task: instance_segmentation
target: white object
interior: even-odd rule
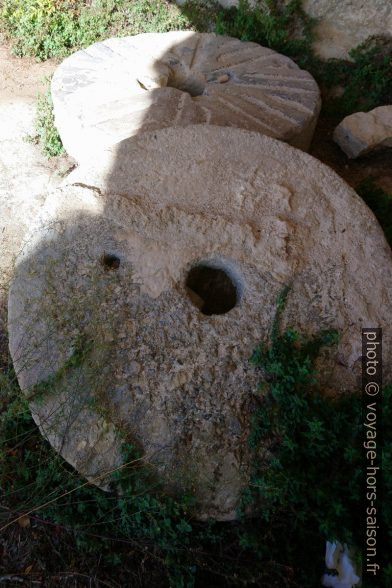
[[[322,584],[324,587],[337,588],[352,588],[360,582],[360,577],[356,574],[354,566],[350,558],[350,551],[346,544],[334,543],[327,541],[326,546],[326,553],[325,560],[327,568],[338,571],[338,575],[325,574],[322,579]]]

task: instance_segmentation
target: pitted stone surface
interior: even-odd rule
[[[320,109],[320,98],[318,86],[310,74],[302,70],[290,59],[255,43],[246,43],[236,39],[213,34],[178,31],[166,33],[147,33],[129,37],[108,39],[77,52],[65,59],[55,72],[52,82],[52,93],[56,125],[67,152],[79,161],[89,157],[98,149],[109,146],[138,133],[168,127],[202,123],[237,127],[255,131],[280,139],[305,150],[309,147]]]
[[[258,341],[268,341],[276,309],[275,299],[286,283],[292,285],[283,315],[282,329],[291,326],[308,334],[332,327],[341,331],[338,347],[325,349],[318,363],[321,386],[335,394],[360,388],[361,326],[383,327],[384,377],[391,377],[392,254],[376,220],[360,198],[333,171],[310,156],[279,141],[248,131],[199,125],[158,131],[129,139],[73,172],[62,186],[48,197],[39,221],[35,225],[20,256],[9,299],[10,348],[21,387],[32,396],[31,409],[47,438],[80,472],[91,478],[121,463],[119,430],[138,442],[170,491],[194,489],[198,502],[197,515],[229,519],[235,517],[235,506],[249,472],[248,435],[252,413],[260,401],[255,398],[263,374],[250,365],[249,358]],[[194,286],[196,266],[208,268],[198,285],[212,288],[211,271],[223,270],[235,289],[224,314],[203,314],[201,300],[207,300],[205,290]],[[34,385],[56,373],[80,342],[89,350],[80,367],[69,368],[39,402],[34,399]]]
[[[388,0],[374,0],[367,2],[360,0],[303,0],[302,7],[309,16],[316,19],[314,49],[323,59],[334,58],[350,59],[349,51],[374,36],[384,36],[391,37],[392,31],[392,2]]]
[[[377,149],[392,147],[392,105],[387,105],[376,108],[369,112],[358,112],[346,117],[336,128],[333,135],[334,141],[338,144],[348,157],[353,159]]]

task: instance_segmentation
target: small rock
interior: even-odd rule
[[[376,108],[368,113],[360,112],[356,113],[345,118],[336,128],[333,135],[334,140],[346,154],[349,158],[354,159],[373,150],[385,147],[392,147],[392,105],[387,105]]]
[[[29,527],[31,522],[30,519],[31,518],[27,515],[23,515],[18,519],[18,523],[20,527],[25,528]]]
[[[220,83],[225,83],[230,79],[228,74],[223,74],[217,78],[217,81]]]

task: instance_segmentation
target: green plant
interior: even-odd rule
[[[50,80],[47,80],[48,86],[45,92],[38,95],[36,105],[36,115],[34,121],[35,135],[26,137],[28,141],[39,145],[45,156],[49,158],[60,155],[65,152],[61,140],[54,123],[53,102],[51,97],[49,84]]]
[[[124,4],[124,12],[123,21],[121,18],[116,26],[117,29],[121,35],[136,34],[146,32],[166,32],[172,30],[192,28],[192,24],[186,16],[182,14],[181,10],[177,7],[170,4],[169,2],[160,0],[137,0],[139,1]]]
[[[91,5],[86,4],[83,0],[5,0],[0,13],[0,24],[5,35],[13,42],[14,51],[18,56],[32,55],[42,60],[52,57],[64,57],[74,50],[88,45],[108,36],[117,35],[129,35],[151,31],[161,32],[176,29],[190,28],[191,24],[178,8],[166,0],[138,0],[134,3],[123,0],[98,0]]]
[[[33,55],[40,59],[46,59],[54,55],[65,56],[66,48],[71,46],[74,29],[77,18],[77,13],[72,2],[57,2],[53,0],[30,0],[23,2],[16,0],[5,0],[1,12],[1,20],[2,28],[6,35],[14,41],[14,53],[19,56],[28,55]]]
[[[337,331],[324,331],[307,337],[289,328],[281,333],[281,322],[290,288],[285,287],[278,297],[276,313],[269,339],[255,349],[251,360],[263,376],[249,437],[249,446],[252,458],[249,486],[244,490],[236,522],[226,523],[197,521],[192,517],[193,495],[168,496],[156,474],[132,440],[123,435],[123,465],[113,470],[108,493],[81,479],[74,469],[59,456],[42,436],[32,420],[26,396],[21,395],[12,369],[6,363],[0,375],[0,486],[2,501],[13,521],[23,514],[72,533],[76,551],[86,557],[99,554],[106,567],[125,565],[129,549],[150,562],[160,572],[159,584],[182,588],[198,585],[267,586],[314,588],[323,569],[325,539],[337,539],[360,545],[361,411],[360,396],[355,394],[332,397],[324,394],[317,380],[316,362],[323,350],[335,345],[338,339]],[[70,301],[69,313],[80,327],[81,335],[76,338],[71,353],[55,374],[33,389],[29,400],[41,401],[65,379],[72,383],[73,374],[82,368],[90,377],[106,381],[102,371],[102,358],[99,328],[88,329],[90,323],[103,316],[102,301],[108,303],[107,288],[116,286],[116,274],[95,268],[107,285],[85,300],[90,311],[94,297],[97,310],[89,313],[89,323],[83,327],[81,300]],[[392,496],[391,434],[384,432],[384,496]],[[384,412],[388,420],[392,409],[392,385],[384,392]],[[56,312],[49,285],[46,291],[48,317],[54,321]],[[390,530],[392,511],[388,502],[383,512],[385,527]]]
[[[291,329],[287,329],[282,335],[279,331],[280,316],[287,293],[287,289],[279,301],[270,347],[260,346],[253,355],[252,360],[255,365],[260,366],[271,381],[262,388],[259,407],[255,413],[252,431],[249,442],[254,454],[254,468],[251,486],[262,498],[262,516],[268,521],[280,508],[291,512],[293,526],[299,529],[304,521],[313,519],[325,537],[352,542],[351,532],[355,528],[354,521],[350,518],[355,510],[349,502],[358,499],[358,493],[355,489],[359,484],[361,455],[359,441],[361,411],[358,395],[349,395],[336,399],[315,391],[315,361],[322,347],[336,344],[339,338],[336,331],[321,332],[314,336],[306,337]],[[272,456],[266,464],[259,461],[259,448],[262,441],[273,446]],[[332,475],[327,485],[319,483],[327,477],[328,467]],[[348,470],[352,481],[346,480]],[[308,467],[304,473],[304,463]],[[341,453],[339,447],[345,448]]]
[[[376,183],[373,177],[369,176],[361,181],[361,182],[356,189],[358,194],[362,197],[365,202],[374,213],[384,231],[386,237],[390,245],[392,246],[392,193],[388,193],[381,189]]]
[[[311,45],[315,37],[314,30],[315,21],[305,14],[299,0],[292,0],[287,3],[279,3],[274,0],[268,0],[252,8],[247,0],[240,0],[238,7],[219,11],[215,23],[215,29],[217,33],[230,35],[244,40],[257,42],[289,56],[303,68],[309,70],[322,88],[329,88],[340,85],[344,90],[341,96],[324,100],[323,107],[326,113],[343,116],[359,110],[367,111],[380,105],[390,103],[392,92],[392,47],[380,39],[359,46],[351,51],[350,55],[353,61],[338,59],[322,60],[315,55]]]
[[[215,23],[215,29],[216,33],[237,37],[245,41],[253,41],[286,54],[299,56],[309,53],[309,46],[313,38],[312,26],[313,22],[302,10],[300,0],[292,0],[287,4],[280,6],[273,0],[267,0],[253,9],[247,0],[240,0],[238,6],[227,10],[221,9],[218,14]],[[300,31],[299,36],[295,35],[295,31]]]
[[[288,292],[287,287],[279,297],[270,346],[262,345],[255,350],[251,361],[262,370],[267,380],[260,389],[259,406],[255,412],[249,442],[253,457],[252,473],[249,488],[244,492],[242,504],[243,512],[251,505],[257,505],[258,516],[268,525],[276,526],[279,531],[271,535],[268,550],[269,555],[280,550],[286,554],[286,559],[299,567],[300,586],[316,586],[322,565],[320,539],[339,540],[358,547],[362,545],[361,509],[362,451],[362,417],[361,398],[359,394],[345,394],[341,396],[326,395],[319,389],[315,375],[315,361],[322,347],[333,345],[339,340],[336,331],[326,331],[306,337],[291,329],[280,334],[279,324]],[[387,470],[390,459],[391,437],[389,434],[384,446],[384,487],[390,496],[392,481],[391,470]],[[265,555],[265,546],[259,544],[252,529],[242,537],[242,542],[259,550],[260,555]],[[392,386],[387,386],[384,395],[384,406],[387,413],[391,410]],[[384,512],[383,523],[387,529],[391,529],[391,510]],[[388,586],[387,576],[383,585]]]
[[[345,89],[341,98],[336,98],[335,103],[339,111],[345,114],[349,114],[353,112],[353,106],[358,110],[368,111],[380,105],[390,103],[392,96],[392,44],[386,51],[381,41],[379,44],[373,44],[364,43],[351,51],[350,55],[354,62],[353,66],[348,65],[345,82]]]

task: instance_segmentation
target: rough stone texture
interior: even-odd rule
[[[234,38],[183,31],[165,33],[147,33],[129,37],[108,39],[73,54],[58,67],[51,82],[56,124],[67,152],[80,161],[91,156],[97,149],[112,145],[137,133],[167,127],[201,123],[244,128],[278,138],[304,150],[309,147],[320,108],[320,98],[318,86],[310,74],[302,70],[290,59],[255,43],[245,43]]]
[[[334,140],[346,154],[350,158],[356,158],[373,150],[388,147],[392,147],[392,105],[378,107],[368,113],[358,112],[346,117],[336,128],[333,136]]]
[[[73,172],[47,200],[39,221],[27,240],[9,296],[10,349],[22,389],[34,396],[34,385],[47,379],[69,358],[78,340],[94,342],[83,366],[70,369],[41,401],[31,401],[32,411],[44,434],[69,462],[91,479],[121,462],[119,429],[138,442],[171,491],[194,488],[198,501],[197,515],[232,519],[238,495],[248,476],[249,457],[246,443],[258,385],[263,376],[248,361],[257,342],[268,339],[276,309],[275,299],[285,284],[292,284],[281,327],[291,326],[309,334],[327,328],[337,328],[342,335],[338,347],[325,350],[318,364],[323,389],[340,393],[360,387],[361,326],[383,327],[384,377],[391,377],[392,255],[378,223],[360,198],[331,170],[307,154],[268,137],[242,130],[200,125],[152,132],[124,141]],[[207,315],[200,311],[202,290],[188,291],[190,270],[203,263],[208,269],[223,269],[236,287],[237,304],[226,313]],[[210,288],[210,273],[203,284]]]
[[[349,50],[364,42],[371,37],[381,35],[392,36],[392,0],[303,0],[302,4],[305,11],[311,16],[320,20],[315,29],[316,39],[313,47],[322,58],[349,58]]]

